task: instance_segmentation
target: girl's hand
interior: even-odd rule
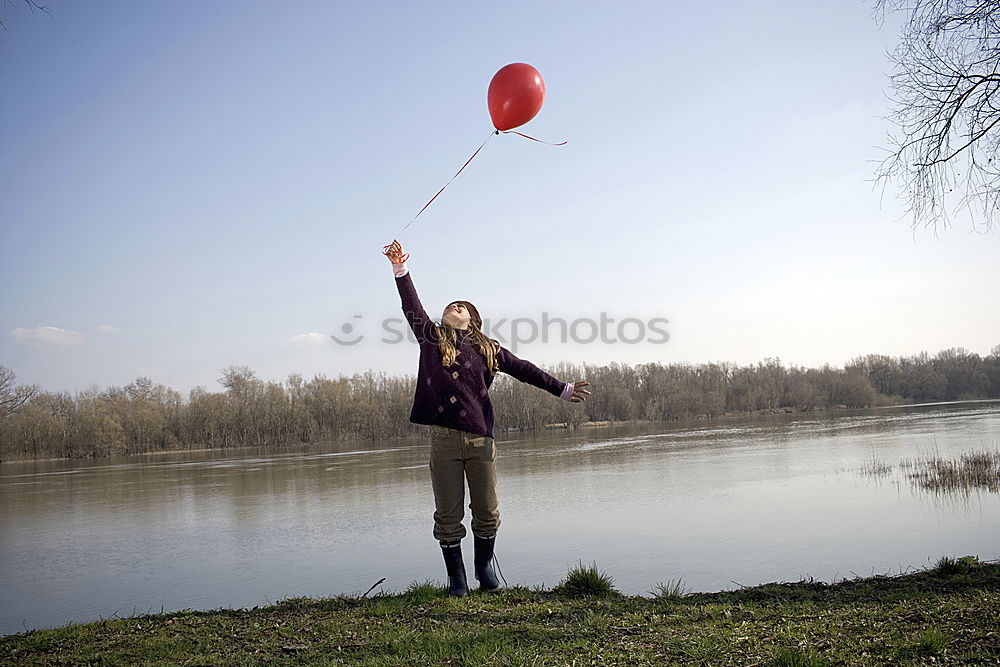
[[[409,258],[409,253],[404,253],[402,247],[396,239],[393,243],[383,247],[382,252],[387,256],[391,263],[396,264],[404,263]]]
[[[572,402],[582,402],[586,400],[586,395],[590,395],[592,393],[583,387],[591,386],[589,382],[583,381],[578,381],[574,383],[574,390],[570,400]]]

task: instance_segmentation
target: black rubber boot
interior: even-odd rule
[[[460,542],[448,544],[440,542],[449,578],[449,596],[465,597],[469,595],[465,569],[462,557]]]
[[[474,536],[474,544],[475,550],[474,561],[475,577],[480,583],[480,590],[488,592],[492,592],[496,591],[500,588],[500,584],[497,578],[491,563],[494,553],[495,535],[488,538],[483,538],[478,536]]]

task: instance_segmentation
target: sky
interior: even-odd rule
[[[23,383],[58,392],[126,385],[142,375],[181,391],[223,389],[217,380],[228,366],[249,366],[264,380],[282,382],[291,374],[334,377],[372,370],[414,375],[419,349],[406,335],[390,264],[380,249],[398,237],[424,307],[436,319],[451,299],[475,303],[490,334],[518,356],[541,366],[729,362],[841,367],[859,354],[912,355],[960,346],[984,356],[1000,341],[1000,232],[982,233],[965,217],[938,231],[912,228],[893,183],[882,189],[872,179],[889,131],[888,52],[898,40],[900,18],[877,23],[870,2],[561,2],[449,3],[222,0],[211,3],[49,0],[50,16],[9,5],[0,13],[0,231],[0,361]],[[548,146],[510,134],[493,136],[485,95],[494,72],[512,61],[532,64],[544,78],[547,96],[539,115],[518,130],[561,146]],[[486,147],[419,218],[400,231],[488,136]]]

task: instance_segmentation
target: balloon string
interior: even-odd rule
[[[477,155],[492,137],[499,133],[498,129],[497,131],[492,131],[485,141],[481,145],[472,155],[441,189],[424,205],[411,221],[406,224],[397,236],[414,222],[430,205],[451,183]]]
[[[506,134],[512,133],[531,140],[541,143],[553,146],[560,146],[565,145],[569,142],[564,141],[557,143],[546,142],[536,138],[511,130],[501,131]]]
[[[397,237],[410,226],[451,183],[478,154],[492,137],[502,132],[505,134],[515,134],[524,138],[551,146],[560,146],[565,145],[569,142],[565,141],[557,143],[547,142],[513,130],[494,130],[473,154],[440,190],[436,193],[404,227],[397,233]],[[383,253],[388,246],[384,246]]]

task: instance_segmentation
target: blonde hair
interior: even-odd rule
[[[472,342],[478,345],[480,352],[485,359],[487,369],[492,377],[499,372],[498,356],[500,348],[500,344],[497,340],[488,338],[480,329],[475,322],[470,320],[467,331]],[[455,362],[457,355],[457,329],[445,325],[434,325],[434,329],[438,342],[438,349],[440,353],[442,366],[449,367]]]

